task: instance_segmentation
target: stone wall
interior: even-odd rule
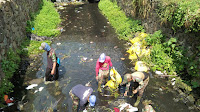
[[[9,48],[12,48],[14,51],[20,46],[23,39],[26,38],[26,21],[30,19],[29,14],[38,10],[42,0],[0,0],[0,63],[2,59],[6,58],[6,55]],[[0,68],[0,82],[2,78],[4,76],[2,72],[1,65]]]

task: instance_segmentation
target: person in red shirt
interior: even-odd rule
[[[96,79],[98,82],[98,91],[101,92],[102,92],[101,87],[101,85],[105,78],[106,82],[108,81],[109,71],[109,66],[113,67],[112,66],[111,58],[110,57],[105,55],[105,53],[102,53],[96,63]]]

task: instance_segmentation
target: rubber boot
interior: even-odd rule
[[[140,102],[141,96],[139,96],[138,95],[137,100],[134,105],[134,107],[137,107]]]
[[[98,91],[101,92],[102,92],[101,87],[101,83],[98,83]]]

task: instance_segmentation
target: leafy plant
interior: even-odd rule
[[[172,23],[172,29],[175,31],[180,28],[185,28],[185,31],[188,32],[193,32],[191,31],[198,32],[200,29],[200,15],[199,17],[200,11],[199,12],[200,1],[198,0],[175,0],[177,1],[171,0],[163,0],[160,2],[159,9],[158,8],[157,12],[160,17],[162,22],[160,23],[164,23],[166,24],[170,22]]]
[[[4,96],[4,95],[9,93],[12,92],[12,88],[15,86],[10,82],[10,78],[14,75],[13,74],[16,70],[17,69],[18,69],[20,61],[20,57],[19,54],[20,54],[19,49],[18,51],[17,49],[15,53],[12,49],[10,49],[7,54],[7,58],[4,58],[2,61],[1,65],[2,69],[5,74],[5,76],[1,82],[0,89],[0,96]],[[3,103],[3,97],[1,97],[0,99]],[[2,105],[1,103],[0,105]]]

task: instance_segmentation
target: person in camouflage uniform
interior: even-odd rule
[[[96,96],[94,95],[92,95],[93,89],[90,87],[84,86],[80,84],[79,84],[75,86],[70,90],[69,94],[72,99],[73,105],[72,107],[73,111],[74,112],[78,110],[82,110],[84,110],[88,102],[90,106],[93,107],[95,106],[96,98]],[[78,109],[78,105],[80,104],[80,108]]]
[[[122,85],[126,84],[126,89],[124,95],[125,96],[127,96],[127,94],[129,90],[131,84],[131,80],[132,81],[136,83],[138,83],[139,86],[135,88],[133,88],[133,94],[139,93],[137,97],[137,101],[135,102],[134,106],[138,106],[138,105],[143,94],[144,90],[148,84],[149,80],[149,76],[148,73],[144,72],[135,72],[131,74],[126,74],[124,75],[124,79],[122,83],[120,84]]]
[[[72,90],[70,90],[69,94],[71,98],[73,103],[72,106],[73,111],[76,111],[78,109],[79,99],[79,98],[72,93]]]
[[[152,105],[152,101],[150,100],[145,100],[141,103],[143,103],[144,107],[142,110],[142,112],[155,112],[155,111],[152,106],[151,103]]]
[[[59,76],[58,68],[57,57],[54,49],[50,47],[47,43],[43,42],[40,47],[40,48],[38,49],[47,51],[47,65],[46,69],[45,78],[46,80],[44,81],[50,81],[57,80]]]

